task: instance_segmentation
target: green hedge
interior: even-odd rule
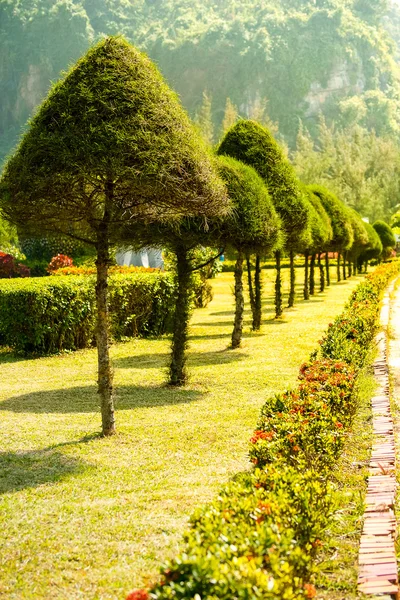
[[[63,276],[28,279],[0,280],[0,344],[11,347],[22,354],[48,354],[87,347],[95,344],[95,278],[84,276]],[[117,274],[110,277],[109,290],[112,335],[117,341],[125,336],[150,335],[158,335],[164,333],[168,328],[174,305],[174,284],[170,275],[161,273],[135,273],[128,275]]]
[[[268,399],[263,407],[257,428],[250,441],[250,458],[255,466],[254,470],[225,485],[214,502],[199,509],[191,519],[191,527],[186,534],[182,553],[161,568],[162,581],[148,590],[133,590],[126,600],[230,600],[234,599],[295,600],[314,598],[317,591],[312,583],[313,575],[318,569],[317,555],[336,504],[336,495],[330,481],[332,473],[357,409],[356,379],[370,350],[373,338],[377,330],[381,295],[390,279],[399,273],[399,261],[378,268],[356,288],[343,312],[331,325],[308,363],[301,366],[298,387]]]

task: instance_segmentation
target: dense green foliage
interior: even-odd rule
[[[382,221],[376,221],[373,225],[373,227],[379,236],[383,247],[383,255],[385,259],[389,255],[391,250],[395,248],[396,244],[395,238],[390,226],[386,223]]]
[[[398,136],[377,135],[375,131],[369,131],[357,124],[341,129],[334,126],[328,127],[323,119],[318,126],[318,139],[316,143],[303,127],[298,134],[296,150],[293,155],[294,166],[301,180],[308,184],[321,184],[329,189],[348,205],[356,209],[362,217],[368,217],[371,222],[378,218],[387,220],[396,209],[400,196],[400,148]]]
[[[254,121],[241,120],[229,129],[218,147],[218,154],[233,157],[253,167],[264,180],[267,186],[275,208],[282,221],[282,227],[286,237],[285,241],[286,247],[296,247],[299,239],[308,222],[308,211],[303,199],[293,168],[269,130]]]
[[[345,251],[350,249],[354,240],[353,230],[351,225],[349,215],[346,208],[335,195],[325,188],[319,185],[310,185],[308,189],[319,198],[323,207],[330,218],[333,236],[329,244],[328,249],[334,251]]]
[[[278,246],[281,241],[281,221],[276,212],[267,188],[261,178],[253,168],[229,156],[219,155],[218,160],[218,167],[219,173],[226,185],[228,194],[232,201],[232,213],[222,220],[216,236],[220,238],[222,245],[232,246],[237,250],[244,252],[267,252]]]
[[[359,269],[363,266],[367,267],[368,261],[374,259],[378,259],[382,252],[383,248],[382,243],[379,236],[371,224],[365,222],[365,226],[368,236],[368,243],[366,247],[360,255],[358,259]]]
[[[87,276],[62,276],[31,279],[3,280],[0,284],[0,343],[9,346],[24,354],[46,354],[92,346],[95,342],[95,301],[94,278]],[[170,324],[173,309],[174,289],[171,276],[162,274],[135,273],[131,275],[113,275],[110,279],[110,296],[111,330],[113,336],[117,341],[126,336],[163,334]]]
[[[302,249],[307,251],[308,254],[311,254],[323,251],[327,249],[333,237],[333,232],[330,219],[318,195],[314,194],[311,190],[305,187],[303,191],[307,200],[311,205],[310,211],[309,228],[308,227],[309,236],[306,235],[302,245]]]
[[[381,295],[389,280],[399,273],[399,262],[379,268],[357,287],[344,311],[329,328],[321,343],[321,348],[300,371],[298,388],[266,400],[257,429],[251,440],[251,458],[256,467],[254,471],[243,475],[225,486],[214,502],[198,510],[192,517],[190,529],[185,537],[183,553],[162,568],[163,581],[151,589],[149,594],[144,590],[136,590],[128,598],[146,600],[153,597],[159,600],[182,599],[199,596],[204,599],[263,598],[297,600],[315,597],[315,590],[310,581],[318,566],[316,555],[321,545],[335,505],[335,498],[329,479],[357,410],[356,378],[370,350],[373,338],[377,330]]]
[[[7,164],[0,185],[2,209],[13,222],[53,233],[74,234],[92,244],[97,243],[99,228],[103,227],[105,205],[107,201],[108,236],[118,241],[118,230],[121,222],[140,215],[157,220],[166,214],[219,214],[224,197],[222,184],[218,181],[204,147],[175,96],[164,82],[155,67],[147,58],[121,39],[107,38],[89,51],[53,89],[33,120],[17,151]]]
[[[212,116],[216,130],[221,126],[227,97],[239,108],[241,116],[253,118],[258,103],[266,104],[273,120],[279,122],[281,133],[290,140],[295,140],[299,119],[306,119],[314,129],[320,109],[330,119],[345,125],[357,114],[362,123],[380,132],[398,132],[399,125],[397,68],[394,63],[394,45],[382,27],[383,3],[357,0],[332,0],[316,3],[311,0],[270,0],[260,3],[249,0],[227,0],[223,2],[175,0],[74,0],[0,0],[1,53],[0,70],[5,87],[0,114],[0,136],[3,156],[14,143],[20,128],[45,94],[50,82],[73,62],[101,35],[123,34],[157,61],[168,80],[178,91],[193,116],[199,111],[205,89],[212,101]],[[398,36],[398,7],[390,17],[393,36]]]

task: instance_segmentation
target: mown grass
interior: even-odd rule
[[[160,561],[176,551],[189,514],[196,505],[212,498],[222,484],[234,474],[248,468],[247,445],[261,406],[267,395],[294,384],[300,365],[315,347],[328,322],[338,313],[361,277],[332,286],[306,303],[301,301],[279,321],[273,321],[273,271],[267,271],[265,288],[265,322],[261,333],[250,333],[248,312],[243,347],[234,351],[228,349],[232,325],[232,273],[224,273],[214,282],[215,298],[207,308],[196,311],[192,320],[190,358],[191,383],[183,389],[171,389],[164,385],[169,347],[169,339],[135,340],[112,347],[117,389],[117,435],[109,439],[98,438],[100,419],[95,385],[96,373],[96,352],[92,350],[33,360],[17,359],[5,351],[0,356],[2,387],[0,394],[0,517],[3,533],[0,537],[0,599],[118,599],[134,587],[141,587],[156,576]]]

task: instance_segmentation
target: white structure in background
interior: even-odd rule
[[[158,268],[163,269],[164,263],[161,250],[153,248],[144,248],[138,252],[130,250],[122,249],[116,254],[116,260],[118,265],[123,266],[133,266],[151,268]]]

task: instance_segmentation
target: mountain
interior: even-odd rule
[[[398,3],[381,0],[72,0],[0,0],[0,79],[1,83],[0,130],[0,160],[10,151],[26,121],[45,95],[51,81],[79,57],[99,36],[121,33],[146,52],[156,61],[170,84],[177,90],[192,117],[200,110],[204,90],[211,101],[211,112],[217,140],[221,127],[228,97],[242,116],[266,116],[278,123],[280,134],[290,146],[294,145],[300,119],[315,136],[321,111],[328,122],[343,125],[358,123],[381,134],[398,134],[400,130],[400,90],[398,60],[400,35],[400,11]]]

